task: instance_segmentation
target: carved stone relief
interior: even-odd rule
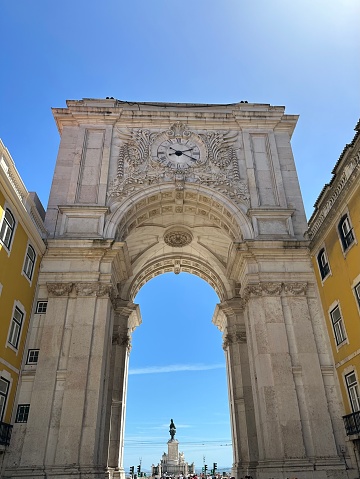
[[[57,297],[66,296],[70,294],[72,290],[73,286],[73,283],[47,283],[47,288],[49,296],[53,296]]]
[[[244,290],[243,297],[247,299],[251,297],[258,296],[277,296],[284,292],[285,294],[298,295],[305,295],[307,291],[307,282],[298,282],[284,283],[276,282],[272,283],[268,282],[262,282],[264,283],[251,284],[247,285]]]
[[[223,344],[222,346],[225,351],[230,345],[239,343],[243,344],[246,343],[246,333],[244,329],[237,329],[237,330],[227,333],[224,337]]]
[[[106,296],[113,297],[113,287],[110,285],[98,283],[47,283],[47,288],[49,296],[56,296],[54,297],[67,296],[74,290],[77,296],[81,296],[85,297],[90,296],[94,296],[101,297]]]
[[[168,246],[175,247],[183,247],[191,243],[192,239],[193,239],[191,233],[182,229],[178,230],[179,229],[172,229],[164,234],[164,241]]]
[[[169,130],[153,132],[146,129],[115,129],[112,156],[113,161],[117,161],[117,168],[116,177],[110,181],[108,195],[110,199],[123,199],[146,185],[174,182],[176,190],[183,190],[186,182],[209,186],[219,191],[236,203],[244,203],[249,205],[249,193],[247,181],[241,180],[238,165],[238,159],[234,145],[238,138],[238,132],[224,131],[211,131],[197,134],[187,129],[185,124],[177,121]],[[198,161],[177,165],[166,160],[156,157],[154,145],[161,145],[162,141],[174,138],[183,141],[191,141],[192,150],[199,150]],[[187,150],[183,150],[185,155],[189,156]],[[177,153],[174,148],[174,156]]]

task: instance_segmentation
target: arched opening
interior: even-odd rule
[[[143,286],[134,299],[141,307],[142,323],[133,334],[130,358],[125,437],[124,466],[126,474],[132,465],[137,468],[141,457],[143,472],[150,473],[152,464],[157,466],[170,438],[168,428],[170,417],[174,419],[177,430],[175,439],[179,440],[179,451],[183,452],[186,463],[195,463],[196,471],[201,470],[205,460],[210,470],[215,461],[220,471],[229,469],[232,464],[232,453],[228,394],[227,390],[226,367],[221,334],[210,322],[219,299],[213,288],[203,280],[195,275],[186,272],[181,274],[168,273],[157,276]]]

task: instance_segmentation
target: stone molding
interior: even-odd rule
[[[87,297],[92,296],[101,297],[105,297],[107,296],[111,298],[113,294],[113,288],[111,285],[99,283],[76,283],[71,282],[67,283],[48,283],[46,284],[49,296],[54,297],[69,296],[70,292],[75,292],[78,297]]]

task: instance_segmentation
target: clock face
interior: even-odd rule
[[[158,145],[155,152],[157,161],[161,163],[164,166],[176,169],[185,169],[197,166],[199,164],[203,161],[203,155],[201,150],[201,146],[191,139],[183,138],[177,137],[179,138],[170,138],[163,141]]]

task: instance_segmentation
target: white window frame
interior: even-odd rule
[[[46,314],[48,302],[48,300],[38,300],[36,304],[36,309],[35,314]],[[42,304],[46,304],[46,306],[45,311],[39,311],[40,308],[41,310],[41,306]]]
[[[6,347],[8,347],[18,354],[19,350],[19,345],[21,341],[21,337],[26,317],[26,313],[25,309],[21,303],[19,301],[15,301],[14,304],[10,323],[9,328],[7,340]],[[13,322],[20,326],[19,329],[17,337],[17,343],[16,347],[10,340],[12,335]],[[22,314],[22,319],[20,325],[19,323],[15,318],[15,312],[18,311]]]
[[[349,212],[348,209],[342,213],[337,223],[337,231],[339,238],[340,243],[344,256],[345,256],[352,247],[357,243]],[[347,246],[343,244],[346,242],[346,237],[350,235],[351,234],[353,239],[351,243],[350,242]],[[343,230],[345,223],[347,226],[347,232]]]
[[[15,422],[18,423],[27,423],[28,419],[29,412],[30,408],[30,404],[28,403],[24,404],[18,404],[16,413]],[[19,420],[19,415],[25,413],[25,409],[26,411],[26,420]],[[23,407],[24,411],[20,411]]]
[[[23,263],[22,274],[29,282],[31,286],[32,281],[34,274],[37,257],[34,247],[28,242],[26,249],[24,261]],[[34,254],[34,259],[32,260],[29,256],[29,250],[33,252]],[[28,271],[29,269],[29,265],[31,265],[30,271]]]
[[[316,260],[319,272],[320,278],[322,283],[324,283],[327,278],[331,275],[331,270],[330,265],[325,246],[323,244],[316,255]],[[322,267],[324,267],[324,264],[320,265],[319,260],[320,260],[319,256],[321,252],[321,257],[325,257],[326,261],[326,264],[328,268],[328,271],[323,278],[322,274]]]
[[[6,385],[7,387],[5,392],[4,394],[1,390],[0,393],[0,398],[1,398],[5,398],[3,404],[1,404],[1,399],[0,400],[0,420],[2,423],[6,412],[7,404],[10,390],[11,384],[10,380],[6,378],[0,373],[0,381],[2,381],[7,384]]]
[[[353,290],[354,290],[355,297],[357,304],[358,308],[360,308],[360,282],[355,285]]]
[[[360,399],[359,384],[356,372],[357,371],[353,370],[344,375],[345,385],[347,390],[349,403],[351,408],[352,412],[356,412],[360,411]],[[348,379],[349,378],[350,380],[350,376],[353,376],[354,379],[350,385]]]
[[[38,363],[39,349],[28,349],[27,357],[26,362],[27,365],[35,365]],[[31,358],[31,356],[36,356],[36,361],[32,361]],[[31,354],[33,353],[38,353],[36,354]]]
[[[13,213],[13,208],[6,201],[3,207],[3,211],[0,223],[0,232],[1,232],[5,218],[6,211],[9,211],[11,215],[14,220],[14,225],[13,227],[9,245],[8,245],[4,242],[3,241],[1,237],[0,238],[0,242],[3,246],[9,257],[14,241],[15,235],[15,234],[18,222],[15,217]]]
[[[344,344],[348,344],[348,339],[342,312],[341,309],[339,301],[335,301],[331,306],[328,311],[329,316],[335,342],[335,343],[337,350],[343,346]],[[338,329],[334,327],[334,323],[332,314],[336,309],[339,311],[340,317],[336,322],[336,326],[338,323],[340,326],[340,330],[342,331],[342,335],[343,337],[342,341],[338,342],[337,337],[337,333]]]

